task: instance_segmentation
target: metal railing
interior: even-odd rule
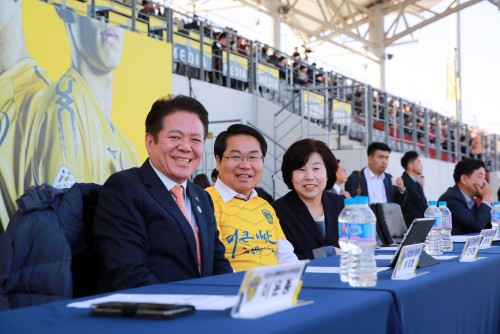
[[[336,72],[322,69],[270,47],[258,41],[249,41],[231,29],[219,27],[206,21],[166,8],[163,16],[152,16],[145,22],[136,18],[140,8],[109,0],[108,6],[96,5],[96,0],[91,0],[84,14],[120,25],[126,28],[173,44],[172,60],[174,73],[259,95],[296,114],[301,115],[327,131],[336,131],[338,136],[337,149],[342,136],[367,144],[373,141],[384,141],[395,151],[417,150],[424,156],[452,162],[468,157],[481,157],[491,171],[499,170],[498,135],[479,131],[478,136],[482,144],[482,151],[479,155],[471,150],[471,129],[467,124],[458,122],[436,111],[416,103],[377,89]],[[351,109],[346,112],[348,120],[339,118],[333,106],[342,102]],[[61,0],[69,8],[73,2],[81,4],[78,0]],[[308,92],[312,100],[304,101],[304,92]],[[127,24],[122,24],[125,16]]]

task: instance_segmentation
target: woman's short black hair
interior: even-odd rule
[[[290,190],[294,189],[292,181],[292,175],[293,171],[300,169],[308,162],[313,153],[317,153],[322,157],[327,173],[327,180],[326,189],[331,189],[336,181],[336,174],[338,167],[337,161],[333,153],[323,141],[306,138],[298,141],[291,145],[284,154],[281,168],[283,180]]]

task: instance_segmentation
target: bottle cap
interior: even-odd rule
[[[437,204],[437,202],[435,201],[429,200],[428,202],[428,206],[436,206]]]
[[[439,201],[438,204],[440,207],[446,207],[447,206],[447,202],[445,201]]]
[[[356,196],[355,198],[359,204],[367,204],[369,203],[369,199],[368,196]]]
[[[345,198],[344,200],[344,204],[347,205],[352,205],[356,203],[355,199],[353,198]]]

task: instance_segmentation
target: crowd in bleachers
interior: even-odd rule
[[[174,34],[188,38],[193,44],[202,40],[204,45],[211,47],[211,62],[209,66],[202,62],[198,65],[188,64],[183,60],[174,59],[174,73],[208,81],[212,83],[240,90],[247,90],[253,86],[258,86],[250,73],[252,69],[251,64],[262,64],[278,70],[280,91],[273,91],[265,87],[256,87],[261,94],[266,93],[277,103],[286,104],[301,87],[327,97],[326,102],[331,111],[333,104],[333,99],[350,103],[352,107],[352,114],[359,122],[363,122],[369,111],[372,115],[374,130],[385,131],[386,126],[390,136],[400,140],[399,145],[391,144],[392,149],[400,150],[407,144],[416,143],[416,148],[427,155],[423,148],[427,146],[444,154],[441,158],[452,161],[466,157],[485,157],[484,150],[492,147],[484,147],[486,133],[463,124],[429,109],[379,90],[372,89],[372,104],[366,103],[367,85],[334,72],[317,67],[315,62],[309,64],[309,54],[314,51],[304,47],[295,47],[294,52],[290,55],[258,41],[251,42],[248,38],[239,34],[237,29],[227,26],[223,28],[206,20],[202,20],[195,14],[185,14],[171,11],[174,25]],[[243,71],[247,72],[244,77],[226,74],[227,55],[224,51],[229,51],[231,55],[243,56]],[[144,0],[144,8],[148,15],[166,16],[167,8],[159,5],[152,6],[150,0]],[[324,126],[335,126],[329,119],[309,117]],[[350,139],[364,139],[354,136]],[[231,58],[229,62],[239,62]]]

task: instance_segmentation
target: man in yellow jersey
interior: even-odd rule
[[[206,189],[211,196],[214,203],[215,217],[220,234],[219,236],[226,249],[226,257],[235,271],[242,271],[261,266],[288,262],[297,260],[293,247],[285,237],[273,207],[265,200],[259,197],[254,188],[261,181],[264,164],[264,159],[267,149],[267,143],[261,133],[252,127],[241,124],[235,124],[219,134],[216,139],[214,149],[219,177],[213,186]]]
[[[35,121],[36,129],[30,137],[30,145],[34,153],[31,174],[31,184],[48,183],[57,188],[69,187],[76,182],[88,182],[103,183],[112,173],[139,165],[138,154],[131,142],[111,122],[113,74],[121,59],[124,35],[123,30],[100,21],[78,15],[70,9],[56,6],[56,10],[64,22],[69,38],[71,49],[71,67],[58,81],[49,88],[43,96]]]
[[[38,66],[35,60],[31,59],[26,45],[22,22],[22,0],[5,0],[0,2],[0,152],[0,230],[6,228],[10,218],[18,208],[14,201],[23,194],[25,190],[24,178],[26,165],[30,158],[29,152],[26,148],[26,131],[31,128],[33,115],[42,92],[47,89],[51,82],[44,69]]]

